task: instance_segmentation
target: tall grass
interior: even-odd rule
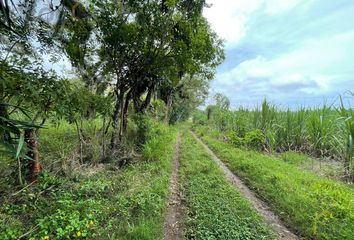
[[[347,174],[352,176],[351,177],[353,181],[354,179],[354,168],[353,164],[354,146],[354,110],[352,109],[345,109],[343,101],[341,97],[341,105],[338,111],[341,117],[340,119],[341,123],[342,137],[343,137],[342,141],[336,139],[341,147],[342,149],[342,157],[344,160],[344,166]],[[352,95],[354,96],[353,92]]]
[[[353,161],[354,151],[354,111],[351,107],[346,107],[341,98],[341,103],[339,107],[329,106],[325,104],[321,108],[290,110],[292,109],[283,110],[267,101],[263,101],[262,105],[254,110],[248,110],[243,108],[233,111],[221,111],[217,117],[213,117],[209,120],[209,124],[226,136],[232,132],[242,139],[248,132],[258,129],[262,131],[265,139],[264,149],[269,152],[274,151],[278,152],[287,151],[300,151],[316,157],[324,157],[342,161],[346,172],[347,176],[351,175],[354,179],[354,165]],[[350,94],[354,97],[353,93]]]
[[[324,156],[331,152],[331,143],[333,140],[332,136],[333,136],[335,129],[334,129],[337,116],[333,110],[327,106],[323,106],[323,109],[313,110],[309,113],[308,125],[307,128],[310,139],[311,146],[314,152],[315,153],[320,156]]]

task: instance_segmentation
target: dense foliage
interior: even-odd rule
[[[84,162],[87,145],[95,146],[98,142],[103,145],[102,150],[94,152],[100,154],[91,156],[94,163],[122,157],[122,166],[133,152],[128,148],[136,144],[131,142],[128,124],[137,124],[140,144],[145,134],[139,120],[143,114],[159,115],[159,120],[173,123],[187,119],[194,108],[205,100],[208,83],[213,76],[215,68],[223,59],[222,42],[210,28],[209,24],[202,15],[202,11],[206,4],[203,0],[187,1],[183,0],[175,1],[156,0],[152,1],[93,1],[80,2],[75,0],[46,2],[33,0],[34,1],[1,2],[0,29],[0,46],[2,50],[0,57],[0,134],[3,157],[17,159],[18,171],[18,183],[35,180],[43,168],[40,162],[39,142],[40,129],[51,123],[57,124],[64,120],[75,126],[79,143],[79,161]],[[83,120],[94,122],[100,121],[101,125],[93,138],[89,138],[83,127]],[[55,64],[63,59],[65,64],[72,67],[72,73],[68,74],[60,72]]]
[[[144,153],[138,164],[132,164],[126,168],[120,170],[115,164],[99,165],[96,169],[85,166],[74,169],[69,178],[46,171],[42,174],[37,185],[32,185],[13,194],[2,194],[0,209],[0,239],[17,239],[21,236],[27,239],[74,239],[78,238],[87,239],[161,239],[166,196],[168,191],[169,177],[172,170],[172,164],[171,160],[175,149],[176,129],[162,124],[154,124],[147,134],[146,144],[143,149]],[[46,147],[41,150],[49,163],[54,159],[61,160],[63,165],[71,163],[65,156],[75,154],[75,148],[64,148],[58,140],[52,141],[54,136],[58,139],[62,139],[65,144],[75,144],[75,130],[65,125],[65,128],[52,128],[44,130],[42,140]]]
[[[0,0],[0,234],[1,239],[26,238],[30,239],[113,238],[160,239],[170,167],[170,162],[174,141],[174,132],[170,128],[158,126],[156,122],[176,123],[187,119],[195,108],[205,100],[209,83],[217,66],[224,58],[222,42],[212,30],[202,14],[203,8],[208,6],[204,0],[164,0],[140,1],[92,0],[88,1],[66,0],[43,1],[37,0],[24,0],[14,1]],[[102,173],[88,174],[98,168],[103,168]],[[70,72],[64,72],[59,66],[63,63]],[[130,164],[142,160],[137,166]]]

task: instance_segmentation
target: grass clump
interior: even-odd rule
[[[228,181],[219,167],[196,141],[192,138],[190,134],[185,134],[184,137],[181,152],[181,162],[182,166],[181,171],[183,188],[185,188],[185,195],[188,207],[188,217],[186,221],[187,230],[186,235],[186,239],[273,239],[273,235],[267,226],[251,207],[249,202],[240,195]]]
[[[231,170],[245,181],[259,196],[267,201],[275,212],[291,227],[305,237],[311,239],[336,239],[341,240],[348,239],[354,239],[354,193],[352,189],[344,184],[330,179],[322,178],[308,172],[301,170],[293,164],[289,164],[280,159],[262,154],[258,152],[236,149],[230,144],[219,141],[205,135],[203,139],[225,162]]]

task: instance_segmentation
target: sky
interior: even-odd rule
[[[223,64],[218,67],[215,78],[211,84],[211,94],[218,92],[224,93],[230,100],[232,108],[242,107],[253,107],[260,103],[264,98],[283,107],[297,108],[301,106],[316,107],[324,103],[331,104],[338,101],[339,94],[344,95],[345,101],[352,101],[347,91],[354,91],[354,0],[206,0],[210,7],[204,10],[204,15],[210,23],[212,28],[224,41],[226,58]]]

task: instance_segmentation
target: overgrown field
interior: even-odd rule
[[[171,160],[174,154],[176,132],[174,128],[165,126],[161,124],[154,124],[148,134],[148,140],[143,148],[143,156],[125,168],[121,169],[114,163],[106,164],[101,164],[96,167],[86,167],[74,168],[68,177],[54,171],[46,171],[40,177],[37,183],[17,191],[9,189],[2,193],[0,208],[0,239],[16,239],[25,233],[27,239],[73,239],[77,238],[96,239],[162,239],[162,229],[170,176],[172,169]],[[56,128],[43,131],[42,137],[43,144],[47,144],[42,153],[47,157],[51,156],[53,163],[57,161],[66,163],[68,159],[62,158],[71,154],[77,154],[75,141],[70,141],[70,136],[75,134],[63,128]]]
[[[294,164],[285,162],[281,159],[255,151],[237,148],[232,144],[221,141],[207,134],[198,133],[203,139],[228,166],[233,172],[237,175],[263,199],[271,206],[272,210],[276,212],[285,222],[290,227],[300,234],[309,239],[354,239],[354,190],[344,183],[320,177],[300,169]]]
[[[186,220],[186,239],[273,239],[274,237],[269,228],[261,219],[252,208],[249,202],[242,197],[227,180],[219,166],[192,137],[189,133],[184,133],[183,142],[181,152],[181,169],[182,185],[185,189],[184,192],[188,209],[188,216]]]
[[[245,147],[257,150],[264,150],[268,152],[276,152],[293,151],[302,152],[321,159],[330,159],[336,161],[341,162],[342,168],[338,174],[342,178],[350,181],[354,179],[354,109],[343,100],[339,98],[339,106],[326,106],[310,109],[301,108],[297,110],[284,110],[266,101],[258,108],[252,110],[241,108],[237,110],[229,110],[227,97],[219,98],[215,105],[209,105],[204,112],[200,112],[193,117],[196,124],[205,125],[209,128],[213,129],[225,139],[232,143],[237,147]]]

